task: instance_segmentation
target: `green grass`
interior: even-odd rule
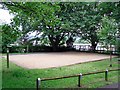
[[[101,70],[112,69],[118,68],[118,63],[117,58],[113,58],[112,63],[113,61],[113,67],[109,67],[109,63],[110,63],[108,59],[106,60],[94,62],[92,62],[80,64],[70,66],[66,66],[57,68],[45,69],[34,69],[28,70],[30,69],[25,69],[16,65],[12,63],[10,63],[10,67],[8,70],[6,67],[6,59],[4,58],[0,60],[2,60],[2,87],[5,88],[34,88],[36,87],[36,83],[35,81],[38,77],[43,78],[57,77],[61,76],[77,74],[82,73],[93,72]],[[108,84],[109,84],[113,83],[118,82],[118,71],[113,71],[108,74],[109,76],[108,75],[109,80],[106,82],[104,79],[104,73],[100,74],[96,74],[87,76],[84,76],[82,79],[82,87],[90,88],[94,88],[104,86]],[[57,80],[45,81],[42,82],[41,85],[42,88],[76,88],[78,84],[78,77],[74,77],[76,78],[70,78]]]

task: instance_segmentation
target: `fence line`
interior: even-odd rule
[[[118,54],[119,50],[118,52],[115,47],[114,48],[113,46],[111,51],[110,48],[106,48],[102,46],[96,46],[96,50],[95,51],[99,53],[107,53],[111,52],[113,54]],[[92,49],[90,45],[73,45],[73,49],[74,48],[79,51],[92,51]]]
[[[112,71],[116,71],[120,70],[120,68],[116,69],[108,70],[107,69],[102,71],[92,72],[81,74],[83,73],[72,75],[60,77],[48,78],[41,78],[43,79],[37,78],[36,84],[37,88],[37,90],[39,90],[39,88],[42,80],[43,81],[54,80],[61,79],[74,77],[78,77],[78,87],[81,87],[81,80],[82,76],[85,76],[93,74],[105,73],[105,81],[108,81],[108,71],[111,72]]]
[[[75,77],[79,76],[81,74],[74,74],[76,75],[72,75],[60,77],[48,78],[44,78],[40,80],[43,81],[53,80],[66,78]],[[81,75],[84,76],[94,74],[102,73],[106,71],[105,69],[104,71],[100,71],[87,73]],[[109,70],[109,72],[114,71],[120,70],[120,68],[116,69]]]

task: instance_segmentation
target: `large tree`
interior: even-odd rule
[[[92,47],[92,50],[95,51],[95,49],[101,38],[102,37],[99,37],[97,33],[101,30],[102,22],[102,17],[107,16],[112,18],[116,20],[116,22],[113,23],[116,23],[117,21],[118,26],[120,24],[119,21],[119,5],[120,3],[118,2],[111,2],[107,3],[103,2],[91,2],[87,3],[75,3],[74,12],[71,16],[72,16],[72,19],[71,20],[74,31],[74,33],[75,33],[80,37],[82,37],[82,39],[86,40],[91,43]]]
[[[100,29],[101,25],[101,20],[104,15],[108,15],[109,17],[113,17],[114,19],[118,19],[117,22],[119,25],[119,19],[117,15],[119,15],[117,7],[118,7],[119,3],[103,3],[99,2],[85,3],[69,3],[71,2],[66,3],[58,2],[60,3],[54,2],[31,2],[18,2],[20,3],[14,2],[6,2],[8,3],[3,3],[3,4],[10,12],[15,14],[16,18],[17,17],[15,21],[14,21],[16,26],[21,27],[25,26],[24,27],[23,30],[24,32],[35,31],[42,32],[42,35],[44,39],[45,37],[47,41],[48,39],[50,43],[49,43],[53,48],[54,51],[56,51],[59,46],[64,42],[66,36],[68,37],[72,37],[76,35],[83,38],[83,39],[88,41],[91,43],[93,51],[95,51],[96,46],[99,41],[99,37],[98,37],[97,33]],[[106,6],[107,8],[103,7]]]
[[[74,10],[72,14],[71,15],[71,20],[70,18],[71,24],[71,29],[73,29],[74,34],[80,37],[85,40],[86,40],[91,43],[92,47],[92,50],[95,51],[95,49],[97,45],[97,44],[99,41],[99,39],[97,35],[97,31],[98,31],[100,27],[101,15],[100,16],[97,6],[98,8],[99,3],[83,3],[79,2],[81,3],[74,3],[74,5],[73,10]]]
[[[58,3],[44,3],[38,2],[40,3],[34,3],[27,2],[23,3],[4,3],[4,4],[7,8],[9,10],[13,13],[15,13],[16,17],[14,18],[14,22],[16,26],[22,27],[22,28],[24,32],[28,30],[29,31],[33,30],[34,32],[35,30],[43,33],[44,34],[43,36],[49,39],[50,43],[50,44],[53,48],[54,51],[58,50],[57,49],[61,44],[61,42],[64,38],[66,34],[66,30],[70,29],[69,28],[69,25],[67,21],[62,18],[66,16],[61,13],[65,12],[65,11],[63,7],[64,5],[59,6],[61,5]],[[29,28],[29,29],[27,28],[28,26]],[[30,11],[31,9],[31,13]],[[26,17],[27,16],[29,17]]]

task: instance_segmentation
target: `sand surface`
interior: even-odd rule
[[[108,58],[111,56],[102,54],[89,53],[73,52],[60,52],[58,53],[39,53],[31,54],[15,55],[10,55],[10,61],[14,63],[19,66],[29,69],[39,69],[46,68],[59,67],[63,66],[76,64],[85,62],[94,61],[95,61]]]

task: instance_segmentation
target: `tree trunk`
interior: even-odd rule
[[[92,42],[92,51],[95,52],[96,50],[97,43],[96,42]]]
[[[59,46],[60,48],[59,44],[60,46],[60,42],[64,37],[65,33],[58,35],[53,35],[55,36],[51,35],[48,35],[48,37],[50,41],[51,47],[52,45],[52,50],[55,51],[59,51]]]
[[[52,47],[52,50],[56,52],[57,50],[58,52],[59,45],[59,41],[60,43],[59,39],[55,38],[54,39],[52,35],[50,36],[51,35],[48,36]]]
[[[92,33],[91,36],[91,38],[92,50],[94,53],[96,51],[96,47],[98,43],[99,42],[98,37],[96,33]]]
[[[52,48],[54,52],[58,51],[58,47],[59,48],[58,44],[56,44],[55,41],[52,45]]]

